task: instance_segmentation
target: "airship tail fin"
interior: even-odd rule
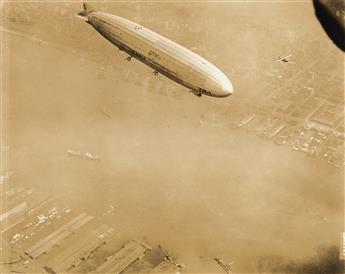
[[[84,10],[77,15],[83,16],[86,16],[92,12],[97,11],[88,3],[84,2],[83,4]]]

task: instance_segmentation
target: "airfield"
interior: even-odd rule
[[[114,229],[113,243],[119,246],[135,238],[154,247],[163,246],[174,259],[186,266],[182,273],[225,273],[213,260],[216,256],[233,263],[232,270],[236,273],[258,273],[260,263],[266,258],[280,262],[291,260],[303,261],[316,254],[319,247],[339,246],[343,223],[344,170],[343,159],[319,157],[303,152],[298,144],[278,145],[283,138],[269,137],[256,134],[266,120],[274,95],[286,103],[300,102],[303,86],[319,80],[312,88],[324,87],[319,93],[330,95],[325,99],[316,92],[316,99],[338,105],[343,102],[343,95],[336,92],[343,89],[343,55],[329,40],[314,17],[311,3],[282,3],[278,4],[248,3],[141,3],[95,3],[96,7],[138,22],[188,47],[220,67],[233,80],[234,96],[225,99],[199,98],[160,75],[155,77],[150,69],[135,61],[131,62],[84,23],[71,16],[82,9],[80,4],[30,4],[20,7],[16,4],[6,4],[2,28],[3,93],[4,153],[6,161],[4,169],[9,178],[1,186],[5,188],[32,188],[40,199],[50,195],[62,196],[65,203],[77,211],[86,212],[97,218],[104,214],[109,205],[115,207],[106,222]],[[312,112],[309,118],[298,118],[298,122],[315,122],[319,108],[303,98],[307,104],[301,108]],[[342,133],[343,110],[335,114],[334,131]],[[281,64],[275,60],[283,54],[291,54],[293,63]],[[95,155],[95,159],[70,155],[69,150]],[[289,124],[290,114],[277,111],[282,122]],[[280,91],[283,86],[294,96],[287,98]],[[343,152],[343,144],[334,148],[335,153]],[[5,234],[9,243],[16,232]],[[250,125],[252,115],[260,118]]]

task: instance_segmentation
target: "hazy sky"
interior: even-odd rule
[[[33,187],[44,194],[58,193],[67,197],[75,207],[85,207],[96,215],[108,202],[116,205],[114,225],[124,240],[145,237],[150,245],[162,244],[181,262],[188,266],[185,272],[213,272],[221,270],[212,260],[215,255],[234,262],[234,272],[254,271],[258,257],[274,254],[278,256],[300,258],[312,254],[319,245],[338,244],[343,225],[343,168],[337,169],[322,161],[274,144],[230,125],[234,113],[240,110],[250,110],[266,86],[261,76],[279,54],[303,54],[308,62],[296,64],[296,69],[301,69],[316,56],[332,55],[327,73],[342,77],[342,55],[329,41],[314,17],[311,3],[199,3],[93,3],[96,8],[132,19],[200,53],[227,73],[234,85],[234,95],[225,99],[199,98],[161,76],[153,76],[151,70],[137,61],[130,62],[88,25],[71,15],[81,10],[81,3],[40,3],[20,4],[20,9],[5,5],[7,15],[4,19],[4,26],[16,33],[3,33],[4,71],[4,121],[7,127],[5,140],[11,147],[7,165],[14,173],[13,184]],[[102,159],[98,162],[71,157],[65,152],[69,149],[93,153]],[[30,24],[9,22],[12,15],[26,18]],[[321,220],[316,214],[327,217],[327,222]],[[173,90],[166,90],[168,84]]]

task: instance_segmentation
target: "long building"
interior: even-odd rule
[[[24,201],[5,212],[0,215],[0,219],[1,225],[0,224],[1,229],[1,233],[3,233],[15,226],[17,224],[21,222],[26,218],[27,214],[27,205],[25,201]]]
[[[94,218],[86,214],[87,213],[82,213],[49,235],[35,244],[25,252],[28,256],[34,259],[38,258],[41,255],[48,252],[52,247],[65,238],[77,230],[92,219]]]
[[[70,247],[67,247],[66,251],[57,258],[54,259],[54,264],[50,267],[57,273],[62,273],[72,269],[76,267],[92,255],[92,252],[103,244],[106,244],[112,235],[114,230],[106,225],[101,225],[99,228],[92,232],[75,245]]]
[[[135,240],[133,240],[123,246],[123,248],[118,251],[104,262],[104,263],[95,270],[96,273],[111,273],[118,274],[124,271],[128,267],[136,261],[144,257],[146,252],[152,249],[151,247],[140,242]]]

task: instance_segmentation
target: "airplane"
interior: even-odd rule
[[[98,11],[87,3],[83,3],[84,10],[76,16],[89,24],[106,39],[114,45],[120,50],[128,54],[126,60],[130,61],[133,57],[153,69],[155,75],[160,74],[187,88],[195,95],[199,97],[204,95],[221,98],[227,97],[233,93],[233,88],[232,84],[226,75],[219,69],[201,56],[161,35],[138,24],[122,17],[103,12]]]
[[[285,63],[289,62],[289,58],[293,55],[289,54],[291,55],[288,55],[284,57],[280,58],[275,61],[279,62],[285,62]]]

